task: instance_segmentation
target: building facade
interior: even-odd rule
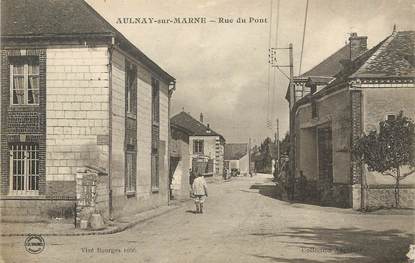
[[[178,200],[188,199],[190,195],[190,170],[191,166],[189,148],[189,131],[177,126],[173,123],[171,123],[171,136],[170,159],[170,179],[171,199]]]
[[[227,168],[231,171],[233,170],[231,169],[236,169],[240,174],[245,176],[249,174],[249,165],[248,144],[244,143],[230,143],[225,145],[225,163]]]
[[[203,114],[201,114],[200,122],[194,118],[190,114],[183,111],[172,117],[171,122],[172,124],[190,131],[189,140],[189,159],[193,172],[202,174],[205,176],[223,176],[224,168],[224,151],[225,141],[224,137],[210,128],[209,124],[203,124]]]
[[[107,172],[106,188],[99,197],[105,217],[113,217],[168,203],[168,177],[169,105],[174,79],[146,56],[82,0],[70,1],[39,1],[35,3],[20,1],[6,1],[2,6],[2,26],[1,30],[2,50],[1,135],[1,201],[2,219],[6,220],[48,218],[61,215],[71,215],[76,197],[75,174],[84,167],[95,167]],[[43,7],[43,13],[36,15],[29,28],[24,18],[39,5]]]
[[[295,177],[299,178],[302,173],[307,180],[307,186],[295,184],[295,193],[324,205],[346,207],[361,208],[362,202],[362,193],[367,186],[368,194],[366,204],[370,207],[385,207],[392,206],[394,202],[394,178],[373,172],[369,172],[364,165],[355,159],[352,150],[354,145],[361,135],[379,127],[379,122],[395,116],[401,111],[410,118],[415,119],[415,106],[412,101],[415,94],[414,78],[415,74],[413,62],[413,50],[415,35],[414,31],[406,31],[400,32],[394,31],[391,35],[370,50],[364,51],[348,60],[338,59],[338,70],[334,75],[324,74],[324,67],[317,67],[316,71],[320,71],[321,76],[301,76],[304,88],[310,91],[303,94],[298,94],[294,107],[294,128],[295,148],[294,153]],[[415,197],[415,176],[410,176],[401,182],[402,187],[401,206],[406,207],[414,207]],[[353,50],[353,38],[357,35],[352,35],[349,49]]]

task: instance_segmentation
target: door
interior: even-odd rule
[[[331,127],[326,127],[322,128],[318,128],[318,154],[319,176],[319,180],[318,180],[320,196],[320,200],[323,204],[329,202],[331,197],[331,192],[333,181],[333,167],[332,134]]]

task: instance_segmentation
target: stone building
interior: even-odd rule
[[[414,48],[415,32],[411,31],[398,32],[394,30],[392,34],[374,47],[367,50],[366,37],[359,37],[355,34],[351,35],[349,43],[337,52],[309,71],[294,79],[295,93],[295,102],[293,106],[295,128],[292,132],[295,139],[294,158],[296,178],[302,173],[307,179],[307,186],[301,190],[296,184],[296,195],[304,195],[322,204],[359,209],[361,205],[362,178],[367,178],[368,192],[368,205],[372,207],[391,206],[394,201],[393,190],[394,178],[370,172],[353,158],[352,149],[353,145],[362,134],[378,127],[380,121],[394,117],[402,110],[407,117],[415,119],[415,105],[413,101],[415,94]],[[401,204],[405,207],[414,207],[415,195],[415,176],[410,176],[401,182],[402,188]]]
[[[101,181],[106,185],[98,195],[105,217],[114,217],[168,203],[169,131],[169,115],[170,97],[174,88],[175,79],[144,54],[85,2],[81,0],[67,1],[38,1],[8,0],[2,1],[1,16],[2,67],[1,96],[1,196],[0,205],[3,220],[28,220],[73,214],[73,208],[76,198],[75,174],[86,167],[96,167],[107,174]]]
[[[189,114],[183,111],[179,113],[171,118],[171,124],[185,129],[190,131],[189,142],[189,158],[191,165],[191,167],[195,173],[200,173],[206,176],[223,176],[224,168],[224,150],[225,140],[223,136],[211,129],[209,124],[203,124],[203,113],[200,114],[200,122],[194,118]]]

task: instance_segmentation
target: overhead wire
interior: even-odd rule
[[[305,36],[307,23],[308,9],[309,4],[309,0],[307,0],[306,4],[305,15],[303,31],[302,39],[302,43],[300,57],[299,70],[299,74],[297,75],[301,75],[301,71],[303,55],[304,48]]]

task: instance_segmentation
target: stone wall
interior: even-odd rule
[[[108,77],[108,56],[107,47],[101,47],[91,48],[83,46],[56,46],[47,48],[47,65],[46,128],[46,178],[50,195],[56,192],[56,188],[65,185],[65,182],[75,180],[74,176],[77,168],[87,165],[93,165],[107,169],[108,155],[108,92],[109,88]]]

